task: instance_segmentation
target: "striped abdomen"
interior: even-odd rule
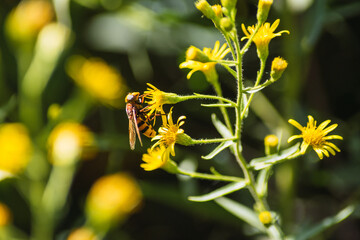
[[[141,133],[147,137],[152,138],[156,135],[156,133],[152,126],[142,119],[141,118],[137,118],[137,122],[138,128]]]

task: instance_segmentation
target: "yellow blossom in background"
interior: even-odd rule
[[[49,157],[53,164],[58,165],[66,165],[75,163],[77,159],[81,158],[85,159],[93,156],[96,150],[94,137],[88,128],[78,123],[72,122],[64,122],[55,127],[51,133],[48,139]]]
[[[137,183],[130,175],[123,173],[116,174],[105,176],[98,179],[92,187],[87,197],[86,206],[86,214],[88,219],[93,226],[103,228],[107,228],[117,223],[117,222],[131,213],[138,207],[142,200],[142,193]]]
[[[0,202],[0,228],[5,226],[9,224],[11,220],[11,213],[9,208],[4,204]]]
[[[277,33],[274,33],[280,22],[280,21],[278,18],[271,26],[270,23],[266,22],[267,23],[262,24],[258,31],[255,35],[252,40],[255,44],[257,48],[259,57],[263,58],[268,56],[268,46],[271,40],[275,37],[281,36],[282,33],[286,33],[290,34],[289,30],[284,30]],[[256,26],[250,26],[246,29],[244,24],[242,24],[242,29],[244,33],[246,36],[241,39],[242,40],[246,39],[250,39],[254,32],[255,32]]]
[[[189,80],[193,73],[197,71],[202,71],[205,75],[209,82],[216,74],[216,79],[217,77],[215,66],[218,60],[222,60],[230,51],[226,43],[220,47],[220,42],[216,41],[213,49],[209,48],[204,48],[203,51],[193,46],[190,46],[186,54],[186,61],[180,64],[179,68],[186,68],[193,69],[188,73],[187,77]]]
[[[180,128],[185,122],[186,117],[184,116],[179,117],[175,125],[172,118],[172,107],[167,117],[163,117],[163,122],[162,127],[159,128],[158,133],[152,140],[158,140],[152,147],[152,151],[157,146],[163,147],[165,148],[169,148],[172,156],[175,156],[175,151],[174,147],[176,142],[180,142],[184,139],[182,137],[184,134],[184,130]]]
[[[91,58],[87,59],[81,56],[74,56],[69,59],[66,66],[66,70],[70,77],[73,78],[76,83],[93,97],[103,103],[110,106],[119,108],[123,103],[123,99],[127,91],[127,88],[122,77],[118,71],[114,68],[110,66],[103,60],[99,58]]]
[[[68,240],[99,240],[99,239],[96,235],[91,229],[83,227],[76,229],[70,233],[70,234],[67,239]]]
[[[52,5],[49,1],[41,0],[31,0],[27,1],[21,1],[19,5],[14,9],[11,12],[8,16],[6,24],[6,28],[7,32],[12,39],[16,41],[25,41],[35,37],[40,30],[47,24],[52,20],[54,14]]]
[[[169,158],[169,150],[167,150],[171,148],[166,149],[164,146],[160,146],[153,149],[149,149],[147,150],[148,154],[143,154],[142,160],[145,162],[140,165],[145,171],[153,171],[153,170],[161,168],[168,162]]]
[[[268,211],[263,211],[259,214],[259,218],[260,222],[264,224],[265,225],[270,224],[272,221],[272,216],[270,212]]]
[[[328,120],[323,122],[318,126],[316,126],[317,123],[312,116],[308,115],[308,122],[306,127],[301,126],[296,120],[290,119],[288,122],[300,130],[302,134],[292,136],[288,139],[288,143],[298,138],[302,138],[303,140],[302,144],[300,149],[302,154],[304,154],[310,145],[318,155],[320,159],[323,159],[323,155],[329,158],[329,151],[332,155],[336,155],[334,150],[340,152],[340,150],[336,145],[332,143],[327,141],[328,140],[337,139],[342,140],[343,138],[338,135],[333,135],[327,136],[327,134],[335,129],[339,125],[333,124],[326,128],[326,126],[332,121]]]
[[[27,130],[25,126],[19,123],[8,123],[0,125],[0,170],[14,174],[18,173],[24,169],[27,165],[31,157],[32,151],[32,144]]]

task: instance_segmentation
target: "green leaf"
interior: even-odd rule
[[[213,114],[211,115],[213,124],[217,130],[221,135],[224,138],[229,138],[233,137],[231,133],[227,127],[217,118],[215,114]]]
[[[242,109],[244,109],[248,102],[248,98],[247,98],[246,94],[242,94],[242,103],[241,101],[242,105]],[[249,110],[249,108],[247,108],[244,115],[244,118],[247,118]]]
[[[347,218],[353,213],[355,209],[355,205],[350,205],[339,212],[335,215],[331,217],[328,217],[323,220],[319,223],[312,227],[306,230],[302,230],[300,234],[296,236],[288,238],[290,239],[297,240],[305,240],[315,236],[325,230],[339,223]]]
[[[224,104],[219,103],[215,104],[201,104],[201,106],[206,107],[234,107],[232,104],[228,103]]]
[[[293,146],[276,154],[271,155],[259,158],[252,159],[249,164],[251,168],[252,168],[255,170],[260,170],[271,166],[276,164],[280,163],[288,157],[295,153],[297,150],[298,152],[299,144],[301,143],[298,143]]]
[[[260,171],[257,178],[256,185],[256,189],[257,193],[261,196],[267,196],[268,182],[270,177],[272,173],[272,171],[271,166]]]
[[[216,147],[212,152],[205,156],[202,156],[203,159],[208,160],[212,159],[214,157],[219,153],[233,144],[233,142],[231,141],[225,141],[227,142],[223,142]]]
[[[244,180],[245,181],[236,182],[228,184],[209,193],[204,195],[198,196],[191,196],[187,198],[191,201],[200,202],[204,202],[208,201],[213,200],[215,199],[231,193],[241,189],[245,187],[246,185],[246,181]]]
[[[243,89],[243,92],[248,93],[255,93],[259,91],[260,91],[266,87],[266,86],[263,85],[268,81],[265,82],[265,83],[260,86],[255,87],[251,87]]]
[[[230,199],[225,197],[223,197],[215,199],[215,202],[232,214],[250,225],[258,229],[263,232],[266,232],[266,229],[260,221],[257,214],[251,209],[242,204],[241,204]]]

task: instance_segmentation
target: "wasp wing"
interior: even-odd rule
[[[135,149],[136,137],[136,131],[134,120],[132,119],[133,120],[129,120],[129,142],[131,150],[134,150]]]
[[[137,116],[135,108],[133,110],[133,124],[136,130],[136,133],[139,139],[139,141],[142,147],[142,142],[140,132],[138,127]],[[135,142],[134,140],[134,144],[135,145]],[[136,147],[134,146],[134,148]]]

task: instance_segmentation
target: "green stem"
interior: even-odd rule
[[[237,99],[236,106],[237,104],[236,113],[236,127],[235,134],[239,139],[238,147],[242,148],[241,147],[241,132],[242,120],[241,116],[242,100],[243,79],[242,78],[242,55],[240,52],[240,43],[238,37],[236,33],[235,45],[237,56],[237,61],[238,63],[236,67],[237,77]]]
[[[233,130],[232,125],[229,118],[228,113],[225,107],[221,106],[219,107],[224,119],[225,123],[231,134],[233,134]],[[222,94],[222,90],[218,81],[214,81],[213,84],[215,91],[216,92],[218,96],[223,98]],[[220,104],[221,104],[224,102],[221,100],[219,100]]]
[[[256,88],[259,84],[262,77],[264,73],[265,65],[266,61],[266,57],[265,59],[261,59],[261,63],[260,70],[258,73],[256,81],[254,85],[254,88]],[[251,93],[251,94],[246,105],[242,111],[241,116],[241,118],[242,120],[247,110],[248,109],[253,98],[255,93]]]
[[[52,170],[47,184],[43,193],[41,201],[43,213],[42,219],[43,219],[41,228],[43,228],[43,232],[42,230],[39,237],[39,234],[36,239],[42,240],[43,239],[53,239],[54,230],[56,223],[61,217],[61,212],[65,205],[76,168],[75,164],[72,164],[68,166],[54,166]]]
[[[233,138],[223,138],[207,139],[192,139],[192,144],[190,145],[198,144],[202,144],[217,143],[229,141],[233,141],[238,139],[235,137],[231,137]]]
[[[240,44],[239,39],[237,33],[235,40],[235,45],[237,56],[237,61],[238,63],[236,67],[238,86],[237,92],[237,96],[236,121],[236,130],[235,135],[238,139],[236,143],[232,147],[237,161],[243,172],[245,180],[248,182],[248,188],[258,207],[265,210],[270,211],[269,207],[264,198],[260,197],[256,190],[255,182],[254,177],[252,171],[248,167],[248,165],[241,152],[242,147],[241,144],[241,131],[243,116],[250,103],[250,99],[247,105],[243,110],[242,107],[243,81],[242,76],[242,57],[243,55],[249,47],[255,34],[259,30],[260,26],[258,25],[255,30],[255,31],[248,41],[242,49],[240,49]],[[274,239],[283,239],[284,234],[282,232],[281,227],[274,223],[272,230],[274,231],[268,231],[268,235]],[[262,65],[256,81],[255,85],[258,85],[263,74],[264,69],[265,65],[265,61],[261,61]]]
[[[188,172],[182,169],[178,168],[178,173],[184,175],[194,178],[198,178],[210,180],[224,181],[231,182],[237,182],[244,181],[244,179],[242,178],[230,176],[222,175],[217,175],[209,174],[194,172]]]

